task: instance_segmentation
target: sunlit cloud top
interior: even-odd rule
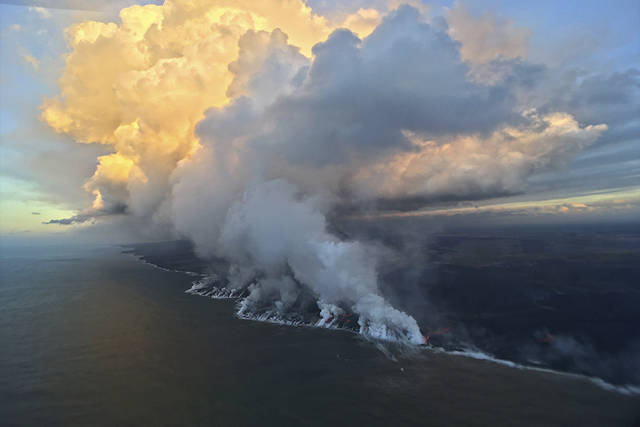
[[[2,64],[3,191],[15,201],[3,203],[6,218],[14,218],[19,200],[23,211],[39,211],[37,228],[79,224],[83,226],[127,217],[149,229],[190,236],[201,232],[192,228],[193,215],[225,216],[199,204],[198,198],[227,207],[255,180],[282,179],[293,184],[299,194],[319,198],[323,210],[412,211],[442,213],[460,203],[514,197],[535,201],[568,199],[556,213],[590,211],[579,194],[607,189],[611,194],[634,187],[639,157],[640,71],[632,65],[640,43],[622,15],[639,11],[632,3],[621,4],[619,31],[628,31],[626,39],[614,30],[591,50],[573,42],[587,31],[574,21],[554,50],[544,37],[556,23],[540,5],[532,5],[528,15],[490,2],[342,2],[290,0],[226,1],[167,0],[163,2],[122,1],[105,6],[96,2],[15,2],[3,5],[2,50],[12,58]],[[599,212],[637,209],[637,203],[613,203],[621,198],[603,197],[598,204]],[[26,224],[5,220],[2,232],[26,229]],[[548,3],[546,7],[571,17],[569,6]],[[610,67],[590,66],[602,57],[615,58]]]

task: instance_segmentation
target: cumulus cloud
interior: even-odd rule
[[[550,80],[548,84],[542,86],[536,100],[541,110],[563,109],[571,112],[581,123],[594,124],[604,120],[618,134],[609,136],[619,140],[623,140],[636,135],[640,128],[640,73],[640,69],[630,68],[626,70],[609,73],[586,74],[574,72],[556,79]]]
[[[60,79],[61,95],[44,101],[41,117],[56,131],[72,135],[78,142],[106,144],[114,150],[113,158],[103,156],[89,191],[98,190],[104,199],[111,188],[101,187],[101,183],[111,181],[110,176],[127,176],[126,190],[121,184],[116,192],[128,191],[130,204],[152,192],[145,202],[134,209],[141,215],[152,215],[154,210],[163,203],[168,177],[179,161],[190,156],[199,144],[192,130],[207,108],[224,105],[228,102],[227,89],[233,97],[242,91],[242,76],[237,72],[236,82],[228,64],[238,60],[239,40],[249,30],[265,30],[284,29],[280,37],[287,37],[304,53],[309,54],[313,44],[331,32],[324,19],[314,14],[300,1],[283,1],[275,5],[268,1],[199,1],[173,0],[161,5],[135,6],[121,10],[121,24],[86,21],[66,30],[71,50],[66,60],[65,70]],[[242,43],[251,43],[247,35]]]
[[[467,67],[460,61],[457,44],[444,33],[425,23],[415,9],[405,7],[398,10],[384,20],[369,37],[362,41],[349,31],[336,31],[327,41],[314,46],[314,60],[301,90],[293,96],[281,99],[266,112],[267,119],[277,123],[287,118],[289,126],[279,128],[265,137],[275,144],[293,161],[317,164],[331,164],[355,156],[363,158],[384,154],[397,149],[405,149],[411,144],[401,131],[410,130],[435,136],[454,133],[491,131],[498,124],[512,120],[513,99],[507,87],[490,87],[477,85],[467,80]]]
[[[355,184],[367,194],[380,195],[387,197],[399,197],[430,196],[434,198],[453,195],[462,198],[474,199],[478,195],[506,194],[519,191],[528,177],[536,171],[567,159],[569,155],[593,143],[607,127],[603,125],[581,127],[573,117],[565,113],[550,114],[542,117],[530,112],[524,116],[531,120],[527,125],[519,127],[502,127],[487,136],[471,135],[456,137],[443,141],[423,139],[414,134],[407,135],[414,145],[415,150],[402,153],[359,171],[354,178]]]
[[[362,9],[342,21],[354,29],[337,29],[300,1],[206,1],[168,0],[161,6],[135,6],[121,11],[121,24],[86,21],[67,30],[71,50],[60,82],[61,94],[44,102],[42,117],[55,131],[68,134],[81,143],[100,143],[112,151],[98,157],[96,170],[84,187],[94,198],[92,205],[74,217],[50,223],[69,224],[124,213],[193,240],[201,257],[222,257],[229,260],[228,285],[249,293],[241,308],[243,314],[260,311],[280,315],[312,302],[320,325],[329,325],[339,314],[356,313],[362,334],[419,343],[422,338],[415,320],[387,304],[379,291],[376,250],[363,242],[346,241],[330,233],[326,215],[341,205],[379,198],[487,197],[520,189],[532,173],[563,161],[574,152],[594,142],[606,127],[598,123],[583,127],[568,112],[535,112],[523,99],[540,75],[535,67],[501,54],[504,71],[490,82],[478,82],[471,75],[469,62],[442,19],[429,23],[419,8],[401,6],[384,16]]]
[[[237,59],[229,64],[229,70],[233,75],[233,79],[227,89],[226,95],[230,98],[251,95],[253,101],[265,106],[271,104],[278,95],[291,93],[301,82],[309,62],[308,58],[299,52],[299,48],[288,44],[288,36],[277,28],[272,32],[248,30],[240,39],[238,43],[239,50]]]
[[[473,15],[462,3],[457,3],[445,15],[450,28],[449,33],[453,38],[461,43],[460,53],[464,60],[474,63],[483,63],[502,58],[507,59],[522,58],[526,57],[532,32],[528,29],[517,26],[514,22],[508,19],[488,13],[478,16]]]
[[[34,6],[35,7],[30,7],[28,8],[30,12],[32,12],[36,13],[39,17],[43,19],[47,19],[51,17],[51,12],[45,8],[44,7]]]
[[[362,38],[367,36],[375,29],[382,19],[382,13],[376,9],[372,8],[360,8],[355,12],[344,17],[341,27],[348,28],[357,35]]]
[[[32,55],[28,53],[22,51],[21,56],[22,60],[26,63],[30,65],[33,69],[37,71],[39,68],[40,64],[38,60]]]

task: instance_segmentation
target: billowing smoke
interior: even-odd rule
[[[99,158],[96,172],[84,187],[95,196],[94,203],[76,218],[101,217],[120,211],[191,240],[202,258],[224,258],[231,264],[224,284],[247,295],[240,306],[240,315],[258,314],[286,318],[300,312],[315,312],[317,325],[334,325],[338,317],[353,316],[361,334],[416,343],[423,339],[415,319],[392,307],[380,294],[377,269],[378,248],[358,241],[346,241],[332,234],[326,218],[336,208],[384,198],[486,197],[520,190],[533,172],[563,161],[569,154],[594,142],[607,126],[581,126],[570,114],[561,112],[540,114],[526,101],[539,69],[515,59],[501,62],[502,72],[490,84],[473,78],[469,64],[460,57],[461,44],[450,37],[446,22],[438,18],[429,22],[416,7],[402,6],[382,17],[362,10],[344,19],[358,28],[338,29],[297,0],[225,1],[167,0],[163,6],[132,7],[121,11],[121,24],[86,22],[69,29],[71,51],[60,83],[62,96],[44,102],[43,117],[55,130],[73,135],[79,142],[108,144],[114,152]],[[360,18],[369,15],[368,27]]]

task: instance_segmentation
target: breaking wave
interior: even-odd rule
[[[382,321],[378,322],[369,317],[350,311],[345,308],[319,300],[312,304],[306,304],[305,310],[286,310],[277,304],[264,304],[260,298],[259,291],[260,287],[255,283],[246,288],[238,289],[229,288],[223,285],[223,281],[216,274],[210,274],[192,282],[192,286],[184,292],[191,294],[208,297],[214,299],[228,299],[237,301],[237,316],[242,319],[266,322],[292,326],[319,327],[323,328],[345,330],[357,333],[367,338],[402,344],[416,344],[407,338],[410,331],[401,328],[390,326]],[[386,310],[394,310],[394,314],[401,313],[389,306]]]
[[[218,286],[218,275],[207,275],[198,280],[192,282],[192,287],[186,290],[185,292],[190,294],[203,296],[215,299],[237,299],[246,296],[246,291],[235,289],[230,289],[224,286]]]
[[[142,263],[165,272],[175,273],[179,273],[194,277],[200,276],[200,274],[196,272],[184,270],[172,269],[167,268],[157,264],[151,262],[145,259],[146,258],[142,255],[131,252],[122,252],[132,256]]]
[[[619,385],[612,384],[600,378],[586,375],[556,370],[548,368],[520,364],[512,361],[494,357],[481,351],[468,349],[464,350],[449,350],[439,347],[428,347],[432,351],[470,358],[477,360],[482,360],[512,368],[542,372],[565,376],[566,377],[588,381],[605,390],[625,395],[631,396],[640,395],[640,386],[631,384]]]

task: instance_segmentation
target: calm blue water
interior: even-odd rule
[[[347,332],[289,327],[235,319],[233,303],[184,294],[192,279],[183,274],[165,272],[142,263],[117,248],[4,248],[0,252],[0,425],[105,425],[434,425],[637,425],[640,420],[640,398],[604,391],[589,382],[553,374],[509,368],[491,363],[426,351],[389,358],[373,344]]]

